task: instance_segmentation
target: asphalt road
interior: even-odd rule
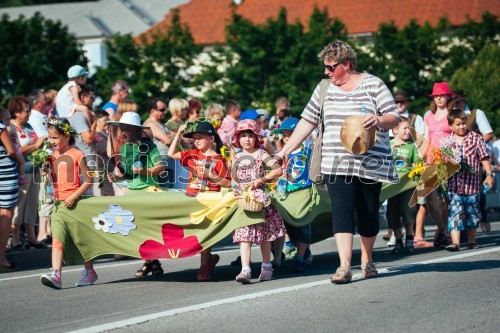
[[[315,258],[304,274],[290,274],[292,260],[287,260],[284,266],[275,272],[275,281],[257,283],[260,255],[258,248],[254,247],[253,285],[241,285],[233,281],[240,269],[228,265],[238,254],[238,250],[233,247],[215,249],[222,256],[211,283],[196,283],[196,273],[199,262],[199,257],[163,262],[165,276],[134,279],[133,274],[141,265],[140,260],[118,261],[108,259],[98,260],[95,266],[100,278],[94,286],[77,288],[73,284],[79,279],[81,266],[66,267],[63,272],[63,290],[54,290],[43,286],[38,279],[47,269],[35,269],[0,275],[0,320],[3,332],[67,332],[71,331],[92,332],[108,331],[129,332],[337,332],[345,331],[392,332],[496,332],[500,326],[500,278],[500,222],[495,222],[490,233],[477,232],[480,249],[470,251],[463,244],[461,252],[451,253],[436,249],[418,249],[412,256],[393,256],[380,238],[377,242],[374,257],[375,263],[380,272],[379,278],[361,279],[359,267],[359,240],[355,240],[353,283],[346,285],[332,285],[328,279],[339,264],[333,238],[311,246]]]

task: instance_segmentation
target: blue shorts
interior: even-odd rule
[[[480,194],[463,195],[447,192],[449,217],[448,218],[448,230],[453,231],[471,229],[477,228],[481,220],[480,203]]]

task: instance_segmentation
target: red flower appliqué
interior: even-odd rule
[[[167,223],[162,226],[162,233],[164,244],[158,242],[153,240],[146,240],[139,248],[139,253],[144,260],[160,259],[164,258],[173,259],[183,258],[193,256],[199,253],[203,250],[196,236],[192,236],[184,237],[184,230],[180,227],[173,224]]]

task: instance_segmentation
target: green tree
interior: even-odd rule
[[[481,22],[477,22],[470,19],[465,24],[450,32],[446,49],[446,56],[448,61],[442,72],[444,77],[450,78],[457,69],[469,65],[477,56],[480,51],[487,45],[498,43],[498,36],[500,29],[500,23],[497,16],[490,13],[484,13]]]
[[[108,64],[107,68],[98,68],[94,78],[93,82],[100,93],[107,94],[113,82],[118,79],[123,79],[131,85],[131,97],[140,107],[141,113],[145,112],[147,100],[153,97],[161,97],[167,99],[187,96],[185,89],[189,87],[194,77],[187,70],[192,67],[194,58],[201,52],[202,47],[194,44],[189,28],[181,24],[178,11],[174,11],[171,26],[165,31],[160,31],[150,40],[142,39],[139,45],[131,35],[117,35],[106,42]]]
[[[344,25],[337,20],[330,19],[326,10],[321,11],[316,8],[311,17],[307,31],[300,22],[288,23],[286,9],[281,9],[277,18],[268,20],[264,25],[255,25],[248,20],[233,12],[230,24],[226,28],[226,40],[227,48],[218,59],[214,59],[212,65],[207,67],[200,78],[220,74],[224,77],[220,80],[220,84],[207,90],[207,96],[219,96],[218,101],[222,102],[226,99],[234,99],[240,102],[243,108],[263,106],[270,107],[279,96],[286,96],[292,101],[292,112],[297,113],[303,109],[310,97],[313,89],[323,76],[323,69],[316,55],[324,45],[336,38],[346,38],[346,31]],[[213,69],[222,64],[226,66],[225,71]]]
[[[2,58],[0,65],[0,89],[4,95],[8,97],[17,94],[26,94],[35,88],[51,88],[58,89],[66,80],[66,74],[69,67],[75,64],[86,64],[87,62],[80,45],[74,35],[70,34],[67,28],[58,21],[44,19],[39,13],[28,19],[22,16],[12,21],[7,15],[3,15],[0,20],[0,51]]]
[[[393,22],[382,24],[374,38],[372,47],[364,41],[357,43],[359,70],[369,72],[381,78],[391,90],[404,90],[417,99],[410,106],[413,112],[427,110],[429,103],[428,93],[434,82],[443,79],[440,71],[445,60],[445,55],[440,47],[442,45],[441,34],[449,29],[449,23],[443,18],[435,28],[427,23],[420,25],[414,20],[401,29],[397,28]]]
[[[463,89],[467,96],[467,104],[472,108],[479,108],[485,112],[491,125],[497,136],[500,136],[500,99],[498,93],[500,86],[500,66],[498,60],[500,57],[500,47],[497,42],[493,44],[484,46],[475,59],[467,66],[457,70],[452,77],[450,83],[455,89]]]

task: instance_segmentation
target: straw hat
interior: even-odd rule
[[[362,124],[365,117],[363,116],[351,116],[346,119],[342,125],[340,132],[340,136],[342,144],[344,148],[353,154],[363,154],[367,152],[374,144],[376,139],[376,131],[375,127],[368,129],[364,128]]]

